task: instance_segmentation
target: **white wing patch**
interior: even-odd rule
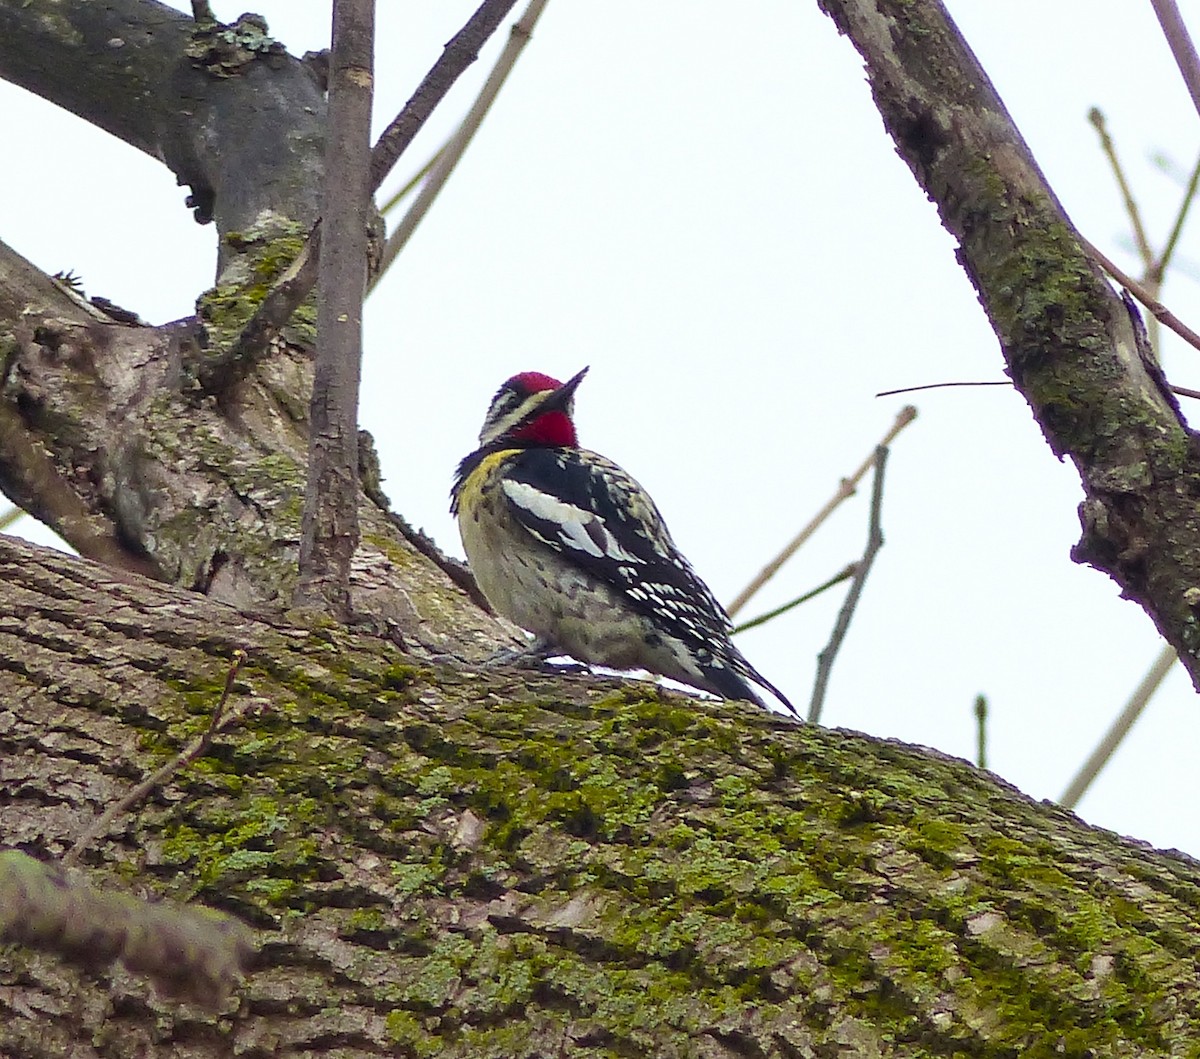
[[[513,504],[527,511],[542,523],[556,526],[559,543],[569,548],[598,558],[603,557],[618,561],[641,564],[643,560],[624,549],[596,514],[561,500],[524,482],[506,479],[501,482],[504,493]],[[535,536],[545,540],[542,535],[531,530]]]

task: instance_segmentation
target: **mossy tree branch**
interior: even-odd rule
[[[148,891],[229,911],[254,928],[259,956],[238,996],[217,1018],[154,996],[119,970],[76,972],[53,955],[9,947],[0,959],[0,1052],[38,1059],[76,1054],[194,1059],[279,1050],[316,1056],[766,1056],[1176,1056],[1194,1054],[1200,980],[1200,864],[1084,826],[1070,813],[1033,801],[965,762],[881,740],[791,723],[745,704],[702,703],[644,685],[531,672],[430,667],[371,635],[252,619],[204,598],[144,580],[110,579],[96,565],[0,539],[0,753],[7,795],[0,842],[44,858],[60,857],[95,819],[209,726],[236,651],[248,654],[229,699],[242,717],[152,798],[139,801],[82,854],[94,886],[135,877]]]
[[[118,969],[79,973],[50,955],[9,947],[0,954],[0,1053],[191,1058],[237,1054],[517,1056],[695,1055],[1172,1056],[1195,1052],[1200,985],[1200,866],[1083,826],[1071,814],[1033,802],[963,762],[877,740],[791,724],[745,706],[705,703],[621,682],[473,666],[503,635],[370,503],[355,572],[364,603],[388,636],[293,624],[268,605],[287,597],[294,573],[310,362],[286,337],[218,402],[196,395],[198,327],[136,328],[78,320],[47,290],[17,283],[20,297],[0,298],[5,399],[80,498],[148,556],[163,584],[0,539],[0,843],[53,859],[208,725],[235,650],[249,655],[231,696],[244,719],[87,848],[92,881],[133,880],[148,892],[219,905],[256,929],[260,964],[220,1018],[157,999]],[[1169,475],[1186,495],[1192,461],[1187,433],[1138,351],[1131,324],[1089,265],[978,71],[932,3],[830,3],[871,54],[882,110],[955,231],[1020,383],[1057,450],[1075,458],[1106,521],[1092,538],[1117,550],[1122,570],[1167,617],[1190,526],[1162,557],[1140,555],[1126,529],[1169,516]],[[233,259],[200,311],[210,342],[236,335],[270,282],[293,260],[312,215],[225,234]],[[1113,395],[1079,375],[1089,357],[1105,367]],[[271,64],[254,61],[232,75],[270,80]],[[47,10],[36,0],[4,11]]]
[[[1088,255],[982,68],[938,0],[821,0],[821,5],[862,54],[875,101],[898,150],[939,211],[944,226],[959,242],[958,258],[974,286],[998,338],[1010,377],[1029,403],[1054,454],[1073,460],[1084,487],[1083,534],[1073,556],[1111,575],[1126,595],[1144,608],[1200,685],[1200,453],[1159,368],[1140,346],[1130,314]]]

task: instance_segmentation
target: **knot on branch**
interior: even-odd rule
[[[268,59],[273,65],[282,61],[287,54],[285,47],[269,35],[266,20],[254,13],[244,13],[231,25],[218,22],[197,22],[186,51],[192,65],[219,79],[235,76],[257,59]]]

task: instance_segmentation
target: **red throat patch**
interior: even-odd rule
[[[577,434],[570,418],[564,411],[554,410],[542,414],[513,433],[512,438],[540,446],[557,447],[577,447]],[[558,388],[556,384],[546,388]],[[537,376],[543,379],[547,376]]]

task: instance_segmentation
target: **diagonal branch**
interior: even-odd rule
[[[979,63],[938,0],[822,0],[822,5],[863,56],[875,102],[899,152],[938,209],[943,223],[959,244],[957,254],[997,334],[1010,376],[1029,404],[1054,454],[1072,459],[1084,487],[1083,535],[1072,556],[1107,573],[1146,611],[1200,684],[1200,617],[1194,586],[1200,583],[1200,516],[1192,498],[1200,493],[1200,459],[1181,414],[1140,352],[1129,312],[1092,261]]]
[[[824,700],[833,663],[844,639],[875,557],[884,543],[881,525],[881,511],[885,466],[889,450],[881,445],[876,449],[872,459],[874,471],[867,540],[862,557],[855,566],[852,582],[835,622],[828,644],[818,657],[818,667],[807,719],[812,724],[819,723]]]
[[[917,417],[917,409],[907,404],[897,415],[896,420],[871,454],[847,478],[843,478],[833,496],[801,530],[752,580],[727,607],[727,612],[732,618],[762,588],[828,518],[841,503],[853,495],[858,484],[874,464],[877,452],[891,443],[904,428]]]
[[[1117,155],[1115,144],[1108,130],[1104,113],[1094,106],[1089,112],[1088,119],[1096,130],[1100,140],[1101,148],[1107,159],[1122,196],[1127,214],[1130,220],[1139,254],[1146,269],[1150,269],[1154,260],[1154,256],[1140,211],[1124,170]]]
[[[386,242],[379,269],[372,284],[376,284],[404,247],[434,202],[480,127],[524,48],[532,38],[532,33],[548,0],[531,0],[522,16],[512,27],[508,41],[479,94],[464,120],[430,165],[430,170],[414,201]]]
[[[1124,708],[1076,776],[1071,780],[1059,801],[1064,808],[1074,809],[1136,721],[1150,699],[1170,670],[1177,658],[1176,652],[1169,646],[1164,646],[1153,664],[1132,695]]]
[[[476,59],[480,49],[514,5],[516,0],[484,0],[473,16],[447,45],[405,106],[384,132],[371,152],[370,189],[376,190],[462,72]],[[245,326],[228,355],[228,361],[252,363],[264,353],[272,335],[287,321],[312,289],[317,279],[317,259],[319,255],[319,240],[311,238],[284,278],[265,297],[254,315]]]
[[[1151,0],[1151,4],[1159,21],[1186,86],[1198,113],[1200,113],[1200,59],[1178,8],[1174,0]]]

